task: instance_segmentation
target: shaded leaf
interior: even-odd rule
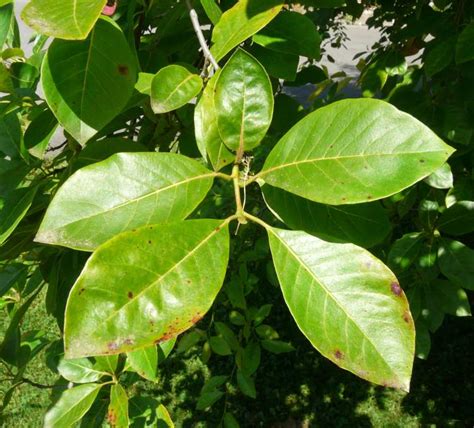
[[[441,239],[438,251],[438,260],[441,271],[448,279],[459,287],[471,290],[474,290],[474,251],[460,242],[447,239]]]

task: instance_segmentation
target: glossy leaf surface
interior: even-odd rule
[[[191,220],[177,223],[149,226],[117,236],[100,247],[90,258],[70,294],[66,310],[65,337],[66,354],[69,358],[94,355],[113,354],[131,351],[173,338],[195,324],[209,309],[222,285],[227,265],[229,252],[229,239],[227,222],[214,220]]]
[[[273,112],[273,93],[271,83],[265,70],[257,60],[242,49],[238,49],[223,68],[216,83],[214,99],[219,134],[227,147],[232,150],[242,152],[256,147],[264,137],[271,123]]]
[[[256,33],[271,21],[280,11],[284,2],[280,0],[239,0],[234,6],[223,14],[213,31],[212,38],[213,45],[211,51],[216,61],[220,60],[228,53],[242,42]]]
[[[132,94],[137,76],[136,61],[120,28],[107,19],[100,19],[88,38],[83,41],[74,41],[54,40],[43,63],[41,79],[47,103],[60,123],[79,143],[84,144],[117,115],[124,108]]]
[[[107,0],[31,0],[26,6],[22,13],[22,18],[25,23],[39,33],[52,37],[63,39],[85,39],[100,16]]]
[[[86,358],[72,359],[68,360],[61,357],[57,368],[62,377],[66,379],[71,382],[78,383],[88,383],[97,381],[106,373],[96,369],[92,361]]]
[[[127,353],[127,360],[134,371],[144,378],[152,381],[156,381],[157,377],[158,355],[158,351],[156,345],[152,345],[132,352]]]
[[[233,162],[235,155],[227,149],[219,133],[217,125],[217,114],[214,99],[215,84],[220,73],[220,69],[208,82],[195,109],[194,120],[196,141],[199,149],[204,159],[208,159],[213,166],[214,170],[218,171]]]
[[[202,79],[197,75],[192,73],[184,67],[177,65],[170,65],[161,69],[154,77],[151,84],[151,105],[154,112],[158,114],[169,112],[183,106],[197,96],[201,90],[203,85]]]
[[[102,385],[98,384],[84,384],[64,391],[59,399],[48,411],[45,416],[44,425],[45,428],[51,428],[68,427],[72,426],[83,417],[92,405]]]
[[[266,202],[272,212],[287,225],[294,230],[301,230],[325,240],[333,242],[350,242],[363,247],[369,248],[383,241],[390,231],[391,227],[387,213],[379,203],[338,206],[334,206],[316,203],[277,188],[265,184],[262,189]]]
[[[108,421],[112,427],[121,428],[125,428],[129,426],[128,402],[128,398],[126,393],[123,387],[119,384],[114,384],[116,385],[112,385],[110,393],[110,403],[108,408],[107,417]]]
[[[407,300],[394,274],[377,259],[364,249],[351,244],[335,244],[326,242],[302,232],[268,229],[270,244],[276,270],[286,302],[299,327],[316,349],[339,366],[367,380],[382,385],[409,390],[415,343],[415,331]]]
[[[340,101],[320,109],[301,120],[279,141],[266,160],[263,170],[259,175],[267,183],[314,201],[334,205],[366,202],[392,195],[422,179],[440,167],[452,153],[453,149],[440,140],[432,131],[420,122],[407,114],[382,101],[369,99]]]
[[[188,216],[204,198],[212,184],[214,174],[193,160],[180,155],[167,153],[122,153],[113,156],[104,161],[86,167],[73,174],[59,190],[50,205],[36,237],[37,242],[53,244],[89,251],[121,232],[149,224],[181,220]]]

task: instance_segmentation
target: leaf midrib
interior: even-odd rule
[[[358,329],[362,334],[365,339],[369,342],[380,357],[383,362],[389,370],[396,378],[399,384],[402,384],[398,376],[390,366],[387,362],[385,358],[369,337],[368,337],[363,329],[359,325],[346,311],[344,307],[335,297],[318,277],[303,261],[279,236],[273,229],[268,229],[284,246],[288,251],[300,264],[316,281],[324,290],[327,296],[329,296]],[[317,348],[318,348],[315,344],[311,341],[312,344]],[[298,326],[300,325],[294,316]],[[301,329],[303,332],[305,331]]]

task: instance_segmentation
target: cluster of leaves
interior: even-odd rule
[[[366,99],[342,100],[349,78],[341,73],[331,76],[320,63],[323,39],[338,47],[344,42],[343,25],[334,21],[337,16],[362,14],[364,6],[355,1],[308,0],[291,5],[279,0],[180,1],[30,0],[21,18],[39,33],[32,41],[33,53],[28,59],[22,50],[12,1],[0,1],[0,43],[3,48],[0,69],[0,89],[3,93],[0,114],[0,303],[10,321],[0,347],[0,357],[10,374],[11,387],[3,400],[2,412],[25,377],[26,366],[39,355],[46,356],[50,368],[61,375],[44,426],[100,426],[106,419],[111,426],[174,426],[164,404],[132,394],[137,378],[159,382],[159,368],[178,340],[178,354],[201,345],[203,362],[213,355],[233,359],[231,371],[210,376],[196,402],[199,411],[223,401],[222,424],[227,427],[239,426],[229,407],[229,392],[256,398],[255,378],[263,352],[292,352],[291,337],[284,341],[267,321],[273,307],[251,303],[264,282],[280,288],[292,317],[315,349],[341,367],[376,384],[408,390],[415,351],[415,318],[419,356],[427,355],[429,333],[441,325],[444,314],[470,315],[470,308],[464,288],[472,289],[473,250],[468,247],[473,229],[471,128],[454,113],[441,130],[437,121],[441,98],[466,90],[472,66],[471,9],[461,0],[442,7],[421,2],[406,19],[419,40],[436,31],[419,30],[415,18],[427,24],[426,10],[435,11],[442,24],[455,20],[455,27],[426,44],[422,65],[406,65],[406,27],[397,21],[361,65],[361,88]],[[61,338],[52,341],[37,332],[22,331],[22,318],[38,297],[56,319]],[[285,87],[316,83],[307,111],[285,92]],[[401,6],[376,2],[373,23],[378,26]],[[450,33],[456,35],[456,55],[433,53]],[[453,97],[457,113],[472,114],[472,101]],[[445,144],[429,126],[458,149]],[[36,94],[39,81],[45,97]],[[229,225],[237,225],[231,239]],[[447,79],[454,72],[458,80]]]

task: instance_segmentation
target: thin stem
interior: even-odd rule
[[[217,62],[214,58],[207,44],[200,25],[198,16],[196,12],[192,6],[189,0],[186,0],[187,8],[188,6],[190,18],[194,29],[197,36],[205,58],[211,63],[215,70],[219,70],[219,66]]]
[[[266,229],[266,230],[270,230],[272,229],[271,226],[264,221],[259,218],[252,215],[246,212],[243,212],[243,216],[247,219],[260,225]]]
[[[55,385],[47,385],[38,383],[33,381],[27,378],[23,377],[21,379],[21,383],[25,383],[37,388],[42,389],[52,389],[60,387],[62,387],[62,384],[61,386]]]
[[[215,173],[215,177],[217,177],[223,179],[227,181],[229,181],[233,180],[233,177],[234,176],[223,173],[217,172]]]
[[[234,164],[232,171],[232,176],[234,187],[234,191],[236,206],[236,215],[240,223],[244,224],[247,223],[244,216],[244,211],[242,203],[240,191],[239,178],[240,172],[238,164]]]

